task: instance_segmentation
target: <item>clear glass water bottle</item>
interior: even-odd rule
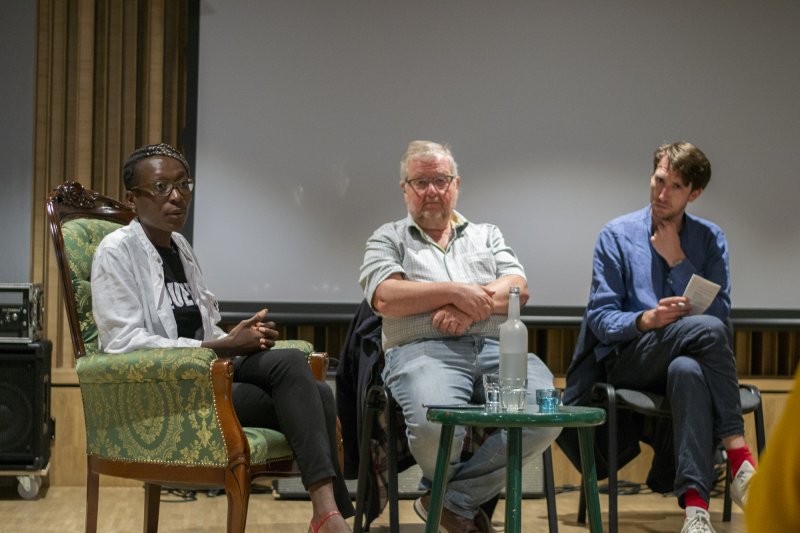
[[[501,385],[501,408],[508,411],[523,410],[525,407],[527,391],[527,375],[528,333],[527,328],[520,318],[520,287],[514,286],[509,289],[508,308],[508,318],[500,327],[500,345],[499,370]]]

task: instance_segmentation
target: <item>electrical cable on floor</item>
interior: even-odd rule
[[[618,488],[617,493],[619,496],[641,494],[652,494],[654,491],[642,483],[637,483],[624,480],[617,480]],[[716,465],[716,471],[717,475],[709,497],[721,497],[724,493],[724,487],[726,476],[726,466],[724,463],[720,465]],[[555,493],[558,494],[576,491],[580,491],[580,485],[564,485],[555,488]],[[608,483],[597,486],[600,494],[608,494]],[[663,493],[664,496],[674,496],[674,492]]]
[[[621,496],[623,495],[644,494],[651,494],[653,491],[641,483],[636,483],[624,480],[618,480],[617,485],[617,494]],[[558,494],[566,493],[576,491],[580,491],[580,485],[564,485],[555,488],[555,493]],[[608,484],[603,484],[598,487],[599,492],[603,494],[608,494]]]
[[[184,489],[162,487],[160,497],[160,502],[171,503],[181,503],[197,500],[196,491]]]
[[[252,483],[250,491],[251,495],[258,494],[271,494],[273,491],[273,487],[259,483]],[[220,496],[225,494],[224,488],[219,488],[215,489],[205,490],[206,496],[210,498]]]

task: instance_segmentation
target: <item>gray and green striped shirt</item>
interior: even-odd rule
[[[361,268],[360,281],[367,300],[370,304],[377,287],[392,274],[399,273],[407,280],[429,282],[444,282],[448,281],[484,285],[505,275],[518,275],[525,278],[524,270],[512,249],[507,246],[499,229],[491,224],[472,224],[459,213],[454,211],[453,221],[454,231],[447,247],[444,251],[420,229],[409,215],[405,219],[385,224],[378,228],[367,241],[364,261]],[[428,338],[439,338],[445,336],[432,327],[430,312],[406,317],[383,317],[382,328],[384,350],[413,341]],[[499,336],[499,326],[506,318],[501,315],[493,315],[486,320],[473,324],[465,335]]]

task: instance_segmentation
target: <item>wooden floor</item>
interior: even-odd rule
[[[43,487],[37,500],[24,500],[17,494],[16,485],[0,486],[0,533],[31,532],[82,532],[84,525],[84,487]],[[176,498],[164,496],[161,506],[160,531],[168,533],[216,533],[225,531],[226,499],[224,495],[212,497],[200,492],[195,501],[180,501]],[[678,533],[682,525],[682,512],[673,498],[652,493],[620,496],[620,531],[635,533]],[[270,493],[251,495],[247,532],[305,533],[308,529],[310,506],[309,501],[276,500]],[[99,532],[142,532],[143,491],[140,487],[101,487],[100,499]],[[576,523],[577,492],[570,492],[557,495],[560,533],[589,531]],[[523,503],[523,532],[547,532],[547,515],[544,499],[525,499]],[[716,497],[712,503],[712,520],[718,533],[745,533],[742,512],[735,506],[732,522],[725,524],[721,522],[722,500]],[[425,528],[412,509],[412,499],[400,501],[401,532],[422,533]],[[388,532],[388,510],[373,523],[372,532]],[[498,532],[502,531],[503,505],[502,499],[494,516]],[[607,509],[606,497],[601,497],[601,508]],[[604,513],[604,524],[607,528],[607,518]]]

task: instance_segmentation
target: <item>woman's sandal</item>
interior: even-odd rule
[[[310,524],[310,531],[313,533],[318,533],[319,530],[330,517],[337,515],[341,515],[341,512],[337,510],[334,510],[329,512],[320,520],[316,523],[312,521]]]

